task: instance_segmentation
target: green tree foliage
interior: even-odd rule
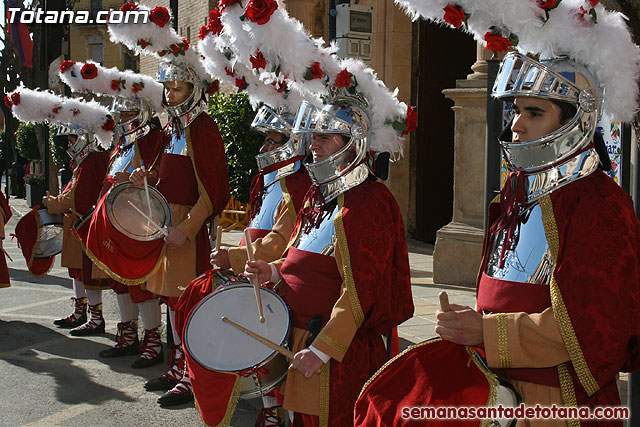
[[[238,93],[227,95],[219,92],[210,97],[210,104],[209,113],[218,125],[225,146],[228,163],[229,182],[232,196],[237,200],[244,203],[248,202],[251,179],[258,171],[255,157],[258,153],[263,141],[263,137],[255,131],[251,130],[250,125],[256,113],[252,108],[245,93]]]
[[[16,135],[16,146],[21,156],[29,160],[40,160],[40,156],[35,129],[33,124],[24,123],[20,123]]]
[[[58,169],[64,167],[68,168],[70,158],[66,151],[68,147],[68,140],[66,136],[57,136],[57,131],[55,127],[50,127],[49,138],[49,142],[51,153],[52,159]]]

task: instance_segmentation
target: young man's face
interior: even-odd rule
[[[137,116],[138,112],[136,111],[124,111],[120,112],[120,123],[125,123],[133,119]]]
[[[276,131],[268,131],[265,137],[264,142],[259,152],[261,154],[274,150],[281,147],[285,141],[284,140],[284,135]]]
[[[193,89],[192,85],[186,82],[180,81],[172,81],[170,82],[164,82],[164,94],[168,105],[171,106],[179,105],[188,99]]]
[[[67,135],[68,143],[68,148],[70,148],[75,144],[77,140],[77,136],[75,135]]]
[[[529,142],[545,136],[558,129],[564,124],[561,120],[561,108],[551,101],[538,98],[520,97],[516,97],[513,106],[515,115],[511,126],[512,136],[512,142],[517,143]]]
[[[312,142],[310,146],[310,149],[312,153],[314,163],[324,160],[344,147],[345,143],[341,135],[337,134],[321,133],[314,133],[312,136]]]

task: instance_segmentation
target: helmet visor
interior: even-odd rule
[[[305,101],[304,100],[299,109],[294,124],[293,133],[334,133],[350,135],[352,123],[340,118],[328,109],[319,109],[315,106]]]

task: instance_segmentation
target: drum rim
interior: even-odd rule
[[[165,236],[158,230],[142,239],[140,235],[136,235],[121,227],[117,222],[112,220],[113,216],[113,205],[110,201],[118,194],[131,187],[143,188],[142,186],[138,186],[130,182],[126,182],[117,184],[110,189],[105,199],[105,206],[107,217],[110,223],[117,231],[130,238],[137,241],[150,241],[157,240]],[[170,226],[172,223],[172,213],[168,202],[159,190],[153,186],[149,185],[148,188],[150,194],[154,194],[161,201],[164,212],[167,219],[166,226]]]
[[[64,235],[64,229],[62,225],[54,224],[45,224],[38,228],[38,234],[40,233],[40,229],[47,227],[55,228],[59,229],[59,233],[57,235],[55,239],[49,239],[52,240],[60,240],[60,249],[54,252],[41,255],[35,255],[34,253],[39,246],[40,241],[37,238],[32,251],[32,255],[34,259],[47,259],[61,253],[62,251]]]
[[[184,327],[183,338],[183,345],[186,352],[199,364],[207,369],[223,372],[239,372],[239,370],[230,370],[210,367],[195,356],[189,344],[188,333],[190,324],[194,315],[201,306],[215,295],[231,289],[240,287],[253,288],[253,285],[249,284],[239,284],[235,285],[231,285],[218,288],[198,302],[190,312]],[[288,322],[284,340],[282,345],[286,346],[289,344],[290,336],[292,329],[291,325],[292,321],[290,310],[284,299],[273,290],[261,286],[260,289],[272,294],[284,305],[288,318]],[[272,358],[278,354],[277,351],[273,350],[259,363],[255,365],[249,366],[240,370],[248,369],[256,366],[260,367],[269,362]],[[256,308],[256,316],[257,314],[257,306]]]

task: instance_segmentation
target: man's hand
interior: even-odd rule
[[[435,331],[445,340],[464,345],[479,345],[483,343],[483,336],[482,315],[469,307],[455,304],[450,304],[452,310],[446,312],[436,311],[437,325]]]
[[[212,266],[216,266],[221,269],[228,269],[231,267],[228,254],[228,249],[221,249],[217,251],[213,249],[210,255],[210,262]]]
[[[148,178],[149,176],[148,170],[147,173],[143,172],[141,168],[136,168],[131,174],[129,178],[129,181],[136,185],[140,186],[144,185],[144,179],[145,173]]]
[[[248,279],[252,281],[255,279],[260,284],[267,282],[271,279],[271,275],[272,273],[270,265],[264,261],[260,260],[254,261],[247,261],[245,268],[245,275]]]
[[[321,368],[324,363],[314,352],[307,348],[296,353],[289,367],[289,370],[297,370],[308,379],[314,374]]]
[[[164,238],[168,246],[172,248],[179,248],[184,244],[188,237],[179,229],[175,227],[168,227],[167,232],[168,230],[168,236]]]
[[[114,181],[118,184],[131,181],[130,180],[130,173],[123,171],[119,171],[114,174]],[[142,184],[140,185],[143,185],[143,181]]]

